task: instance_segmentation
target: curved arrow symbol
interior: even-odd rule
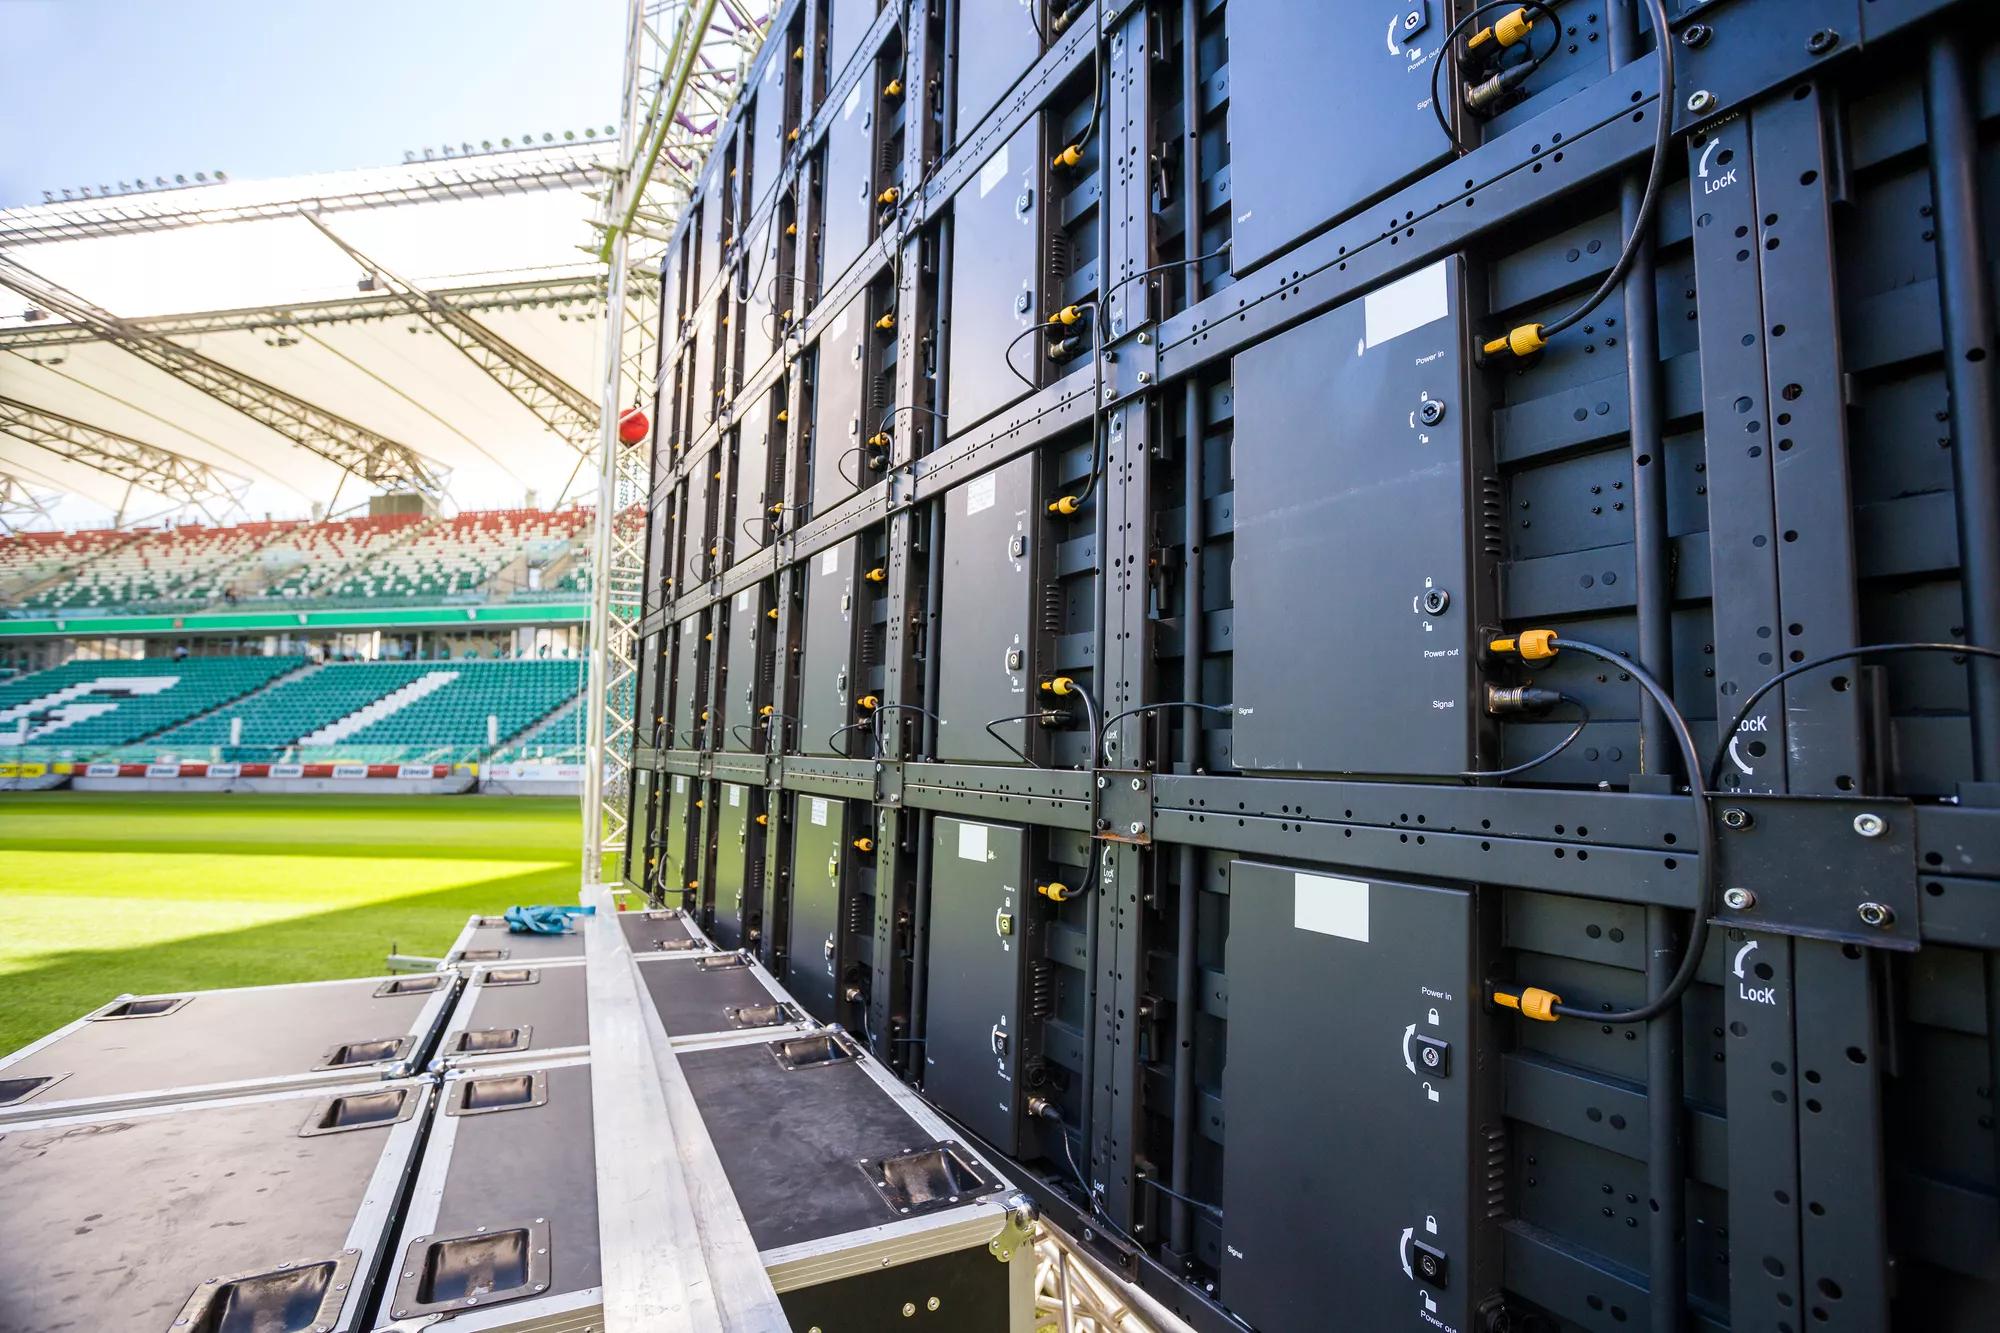
[[[1417,1068],[1411,1054],[1411,1042],[1417,1029],[1414,1023],[1406,1027],[1402,1043],[1403,1057],[1406,1066],[1413,1075],[1417,1073]]]
[[[1749,954],[1759,947],[1759,943],[1754,940],[1745,944],[1736,954],[1732,969],[1735,976],[1742,979],[1745,975],[1745,961]]]
[[[1722,141],[1718,138],[1711,138],[1700,156],[1698,167],[1698,178],[1707,178],[1709,174],[1709,164],[1710,158]]]
[[[1753,767],[1744,761],[1737,748],[1741,735],[1731,737],[1727,751],[1730,758],[1737,768],[1747,775],[1755,773]]]
[[[1414,1227],[1405,1227],[1402,1232],[1399,1242],[1399,1256],[1405,1276],[1413,1280],[1414,1276],[1410,1256],[1410,1243],[1413,1237]]]

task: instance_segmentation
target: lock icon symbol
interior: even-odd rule
[[[1434,1235],[1438,1233],[1438,1224],[1435,1215],[1427,1215],[1424,1220],[1425,1224],[1425,1228],[1428,1233]]]
[[[1439,1012],[1435,1007],[1428,1010],[1427,1018],[1429,1024],[1435,1026],[1440,1024],[1440,1017]]]

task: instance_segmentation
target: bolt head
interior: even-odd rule
[[[1706,90],[1698,90],[1687,97],[1686,107],[1689,112],[1696,114],[1704,113],[1713,107],[1716,101],[1712,93]]]
[[[1886,904],[1874,901],[1864,901],[1857,906],[1857,914],[1862,923],[1874,929],[1888,929],[1895,921],[1895,912]]]
[[[1723,902],[1728,908],[1735,911],[1747,911],[1756,904],[1756,895],[1750,890],[1740,887],[1731,887],[1723,893]]]
[[[1136,777],[1131,780],[1130,786],[1133,791],[1138,792],[1144,790],[1144,779]]]
[[[1707,24],[1697,23],[1689,26],[1683,31],[1681,39],[1684,45],[1694,49],[1706,45],[1713,35],[1713,31]]]
[[[1143,822],[1134,821],[1129,826],[1129,830],[1132,835],[1137,836],[1143,833],[1144,827]]]
[[[1830,29],[1820,29],[1807,38],[1806,47],[1809,53],[1816,55],[1825,54],[1838,45],[1841,37],[1837,31]]]
[[[1854,817],[1853,826],[1856,833],[1863,837],[1872,838],[1881,836],[1886,830],[1887,822],[1881,815],[1873,813],[1862,813]]]
[[[1721,818],[1725,827],[1734,830],[1748,829],[1754,822],[1753,817],[1749,811],[1738,807],[1731,807],[1724,810]]]
[[[1151,382],[1151,374],[1146,371],[1140,371],[1137,375],[1137,382],[1143,385]]]

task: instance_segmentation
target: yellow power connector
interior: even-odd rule
[[[1081,502],[1077,496],[1064,496],[1049,503],[1047,507],[1049,513],[1063,515],[1073,515],[1080,510]]]
[[[1057,902],[1066,901],[1074,892],[1061,882],[1057,881],[1046,884],[1035,885],[1035,890],[1038,894]]]
[[[868,582],[881,583],[886,580],[886,569],[882,567],[874,567],[867,571],[864,577]]]
[[[698,889],[699,885],[699,880],[689,880],[686,884],[687,889],[692,890]]]
[[[871,711],[877,708],[879,703],[879,698],[871,694],[859,697],[856,701],[857,706],[864,711]]]
[[[1040,689],[1045,692],[1049,692],[1059,696],[1066,696],[1076,691],[1078,687],[1074,679],[1066,676],[1058,676],[1041,683]]]
[[[787,225],[785,231],[785,235],[790,236],[796,236],[797,232],[797,223],[792,223]]]
[[[713,631],[704,633],[704,642],[713,642]],[[704,721],[707,715],[704,712]]]
[[[1509,48],[1525,39],[1531,31],[1534,21],[1525,8],[1516,8],[1496,21],[1492,26],[1482,29],[1469,39],[1467,45],[1468,50],[1477,50],[1489,42],[1495,42],[1502,49]]]
[[[1068,168],[1076,166],[1082,159],[1083,153],[1083,144],[1077,143],[1066,147],[1053,158],[1052,165],[1057,168]]]
[[[760,814],[755,817],[755,823],[760,826],[767,826],[769,821],[767,814]]]
[[[767,512],[774,515],[781,514],[785,509],[784,503],[780,501],[769,506]]]
[[[758,711],[760,716],[768,717],[772,715],[775,711],[773,706],[768,704],[760,707]]]
[[[700,799],[694,800],[694,807],[697,809],[705,808],[705,802]],[[694,887],[691,883],[690,887]]]
[[[792,56],[793,61],[798,62],[803,61],[805,54],[805,46],[801,44],[794,49]]]
[[[901,95],[903,91],[903,85],[900,78],[892,78],[884,88],[884,95],[890,97],[896,97]]]
[[[876,198],[879,205],[894,205],[900,196],[899,187],[892,185],[883,190]]]
[[[799,140],[801,131],[799,127],[794,127],[787,135],[787,142],[796,142]]]
[[[1497,356],[1505,353],[1521,358],[1539,351],[1548,344],[1542,333],[1542,326],[1539,322],[1516,327],[1504,336],[1484,343],[1482,349],[1486,356]]]
[[[875,321],[874,326],[879,330],[889,330],[895,327],[895,317],[893,313],[886,313]]]
[[[864,836],[854,839],[852,845],[858,851],[864,853],[871,853],[874,849],[874,842],[872,838]]]
[[[1070,326],[1080,322],[1084,317],[1084,308],[1077,305],[1069,305],[1051,314],[1047,322],[1052,325]]]
[[[879,431],[867,440],[867,445],[872,448],[884,448],[892,443],[892,437],[885,431]]]
[[[1523,661],[1541,661],[1555,657],[1559,650],[1558,636],[1556,631],[1545,629],[1525,630],[1513,636],[1492,639],[1488,645],[1493,654],[1518,655]]]
[[[1505,991],[1495,991],[1493,997],[1494,1003],[1502,1007],[1519,1011],[1524,1017],[1544,1022],[1556,1022],[1560,1016],[1555,1013],[1553,1006],[1561,1002],[1561,997],[1555,993],[1536,987],[1528,987],[1517,993]]]
[[[768,618],[775,621],[780,616],[777,608],[774,607],[767,610],[766,614]]]
[[[782,408],[777,414],[777,420],[782,423],[788,421],[788,410]],[[790,311],[785,311],[785,316],[789,321],[790,315]]]

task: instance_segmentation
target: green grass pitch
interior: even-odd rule
[[[118,995],[378,975],[392,947],[411,954],[442,955],[473,911],[496,913],[514,904],[576,901],[581,866],[579,804],[574,798],[433,798],[228,795],[113,795],[51,792],[0,794],[0,1054],[15,1049]]]

